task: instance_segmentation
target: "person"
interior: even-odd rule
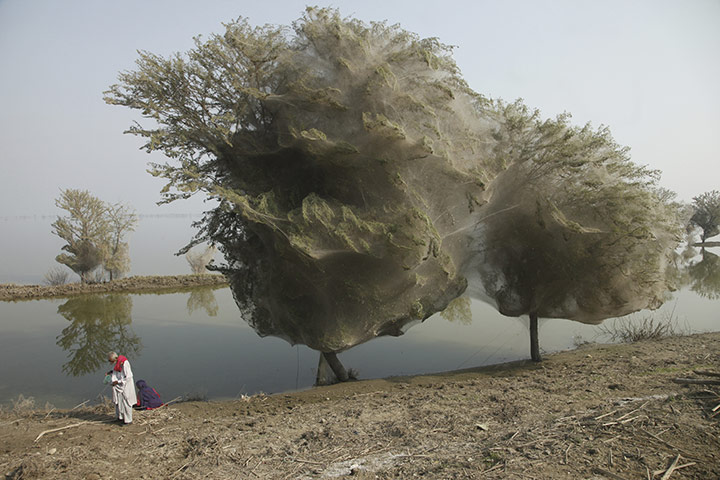
[[[147,383],[141,379],[136,382],[136,386],[138,390],[138,399],[137,408],[143,410],[148,410],[161,407],[163,403],[159,395],[155,389],[147,385]]]
[[[116,420],[120,422],[124,427],[132,423],[132,406],[137,403],[137,399],[131,366],[127,358],[114,352],[108,353],[108,361],[114,364],[113,369],[107,373],[111,375],[112,395],[112,399],[116,409]]]

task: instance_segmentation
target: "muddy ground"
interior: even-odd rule
[[[89,284],[74,283],[61,285],[32,285],[0,284],[0,301],[16,301],[56,297],[67,297],[75,295],[98,293],[147,293],[156,292],[170,293],[176,291],[182,291],[200,286],[210,286],[214,285],[221,286],[228,285],[224,275],[214,274],[196,275],[146,276],[134,276],[106,282]]]
[[[550,355],[541,363],[522,362],[442,374],[360,381],[286,394],[253,396],[226,402],[184,402],[147,412],[136,412],[133,424],[124,428],[113,423],[109,404],[63,411],[4,412],[0,418],[0,470],[7,479],[124,479],[245,479],[386,478],[609,479],[720,479],[720,385],[686,385],[674,383],[676,377],[700,378],[696,370],[720,372],[720,332],[619,345],[587,345],[577,350]]]

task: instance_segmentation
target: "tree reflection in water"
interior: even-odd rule
[[[701,250],[703,260],[690,264],[687,271],[690,279],[690,289],[703,297],[713,300],[720,299],[720,258],[718,255],[711,253],[705,249]]]
[[[187,307],[188,314],[192,315],[196,310],[204,309],[208,316],[212,317],[217,316],[219,308],[214,293],[216,286],[211,286],[207,287],[200,287],[196,288],[191,291],[186,305]]]
[[[56,339],[56,344],[68,352],[69,360],[61,367],[64,373],[74,376],[79,376],[97,371],[105,364],[108,351],[117,351],[129,357],[137,356],[142,347],[141,340],[131,329],[132,317],[132,300],[129,295],[116,294],[106,295],[85,295],[69,299],[63,304],[59,306],[57,312],[71,322]]]

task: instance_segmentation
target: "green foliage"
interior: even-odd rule
[[[694,212],[690,220],[690,225],[695,225],[702,229],[701,242],[704,243],[707,239],[716,235],[720,234],[720,191],[714,190],[693,198],[693,202]]]

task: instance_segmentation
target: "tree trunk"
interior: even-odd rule
[[[319,386],[330,385],[338,382],[337,378],[331,368],[327,361],[322,353],[320,353],[319,358],[316,377],[315,386]]]
[[[348,381],[349,377],[347,372],[345,368],[339,360],[336,354],[332,352],[323,352],[322,355],[327,362],[330,367],[339,381],[342,382]]]
[[[530,341],[531,359],[536,362],[542,361],[539,346],[538,319],[537,314],[533,313],[530,313]]]

